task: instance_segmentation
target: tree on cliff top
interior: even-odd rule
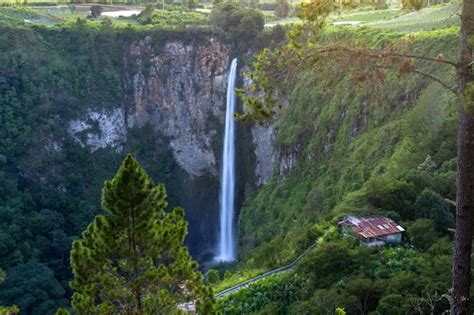
[[[260,32],[263,31],[265,22],[263,14],[257,10],[248,8],[244,8],[232,3],[222,3],[213,8],[209,17],[209,21],[210,25],[221,29],[228,33],[233,41],[238,45],[245,46],[255,40]]]
[[[264,50],[258,58],[252,77],[254,84],[248,97],[244,95],[246,110],[244,114],[236,116],[242,120],[268,120],[281,108],[280,97],[290,90],[298,74],[308,69],[317,69],[321,79],[328,87],[349,74],[358,86],[372,87],[372,97],[375,98],[386,80],[386,71],[393,71],[399,75],[416,74],[430,78],[459,97],[458,156],[456,210],[456,228],[454,246],[452,290],[449,294],[451,314],[469,314],[470,299],[472,238],[474,227],[474,73],[473,69],[474,27],[474,0],[466,0],[462,1],[462,11],[460,15],[459,60],[449,60],[442,54],[436,56],[418,55],[412,52],[411,38],[403,38],[397,42],[391,41],[383,47],[372,47],[358,39],[348,42],[325,43],[320,33],[324,28],[327,16],[336,8],[333,0],[314,0],[304,4],[300,16],[304,22],[297,26],[290,36],[291,41],[287,46],[273,50]],[[420,69],[414,64],[416,60],[449,66],[457,73],[457,86],[455,87],[441,78]]]
[[[98,215],[82,234],[82,239],[73,242],[71,254],[71,262],[74,278],[71,282],[71,286],[75,291],[72,298],[73,309],[79,314],[170,314],[179,312],[179,305],[194,305],[201,314],[214,314],[214,298],[211,290],[202,284],[202,276],[197,269],[197,263],[193,261],[183,243],[187,230],[187,224],[184,219],[184,209],[176,208],[169,213],[165,212],[166,202],[166,193],[163,185],[156,185],[132,156],[128,154],[113,180],[105,182],[102,195],[102,206],[106,211],[106,215]]]

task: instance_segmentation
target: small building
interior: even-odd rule
[[[402,234],[405,230],[402,227],[392,220],[388,218],[380,216],[367,217],[347,216],[342,221],[338,222],[338,226],[345,230],[350,229],[361,242],[361,244],[368,246],[382,246],[401,243],[402,238]]]

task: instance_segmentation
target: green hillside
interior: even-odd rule
[[[349,79],[336,85],[330,92],[318,83],[315,69],[302,74],[291,93],[289,104],[281,113],[275,126],[277,136],[274,145],[281,152],[288,152],[297,156],[297,162],[293,170],[283,179],[279,175],[254,196],[249,197],[240,217],[241,254],[244,261],[252,257],[258,261],[268,260],[268,254],[274,255],[276,265],[292,256],[310,226],[323,218],[331,220],[348,213],[396,212],[404,221],[414,218],[409,200],[400,200],[407,205],[388,203],[380,197],[397,199],[390,194],[403,193],[399,190],[412,189],[406,192],[413,202],[425,187],[418,185],[419,177],[439,183],[440,187],[426,186],[450,199],[454,198],[454,177],[456,149],[456,98],[438,84],[420,76],[405,77],[401,79],[395,76],[390,78],[382,93],[376,101],[371,101],[368,95],[356,92]],[[456,53],[457,28],[416,33],[416,52],[434,54],[443,53],[454,58]],[[334,31],[334,36],[350,35],[371,39],[374,43],[397,38],[396,34],[367,28],[354,31],[344,30]],[[428,71],[454,80],[454,74],[444,67],[424,65]],[[430,155],[436,167],[429,171],[420,171],[418,166],[424,162]]]
[[[260,190],[248,192],[246,201],[239,218],[240,270],[235,275],[264,266],[269,270],[289,263],[315,240],[319,245],[301,264],[295,272],[263,281],[226,298],[221,303],[221,309],[230,314],[251,313],[332,314],[338,306],[344,307],[347,314],[408,314],[414,314],[417,302],[421,309],[428,309],[427,296],[436,300],[433,307],[439,311],[448,308],[447,300],[440,297],[450,285],[450,231],[454,226],[454,211],[456,167],[457,97],[430,79],[416,75],[406,76],[391,75],[375,100],[366,92],[357,90],[350,79],[325,85],[318,81],[318,69],[309,69],[298,76],[297,83],[291,91],[288,104],[277,117],[274,126],[277,136],[273,144],[284,161],[296,160],[291,170],[283,173],[278,165],[273,179]],[[391,218],[408,230],[404,237],[405,246],[395,249],[369,249],[359,247],[358,243],[341,237],[333,227],[344,215],[382,215]],[[415,54],[435,56],[443,54],[456,60],[457,26],[413,33]],[[344,27],[329,30],[328,38],[357,38],[377,47],[407,34],[364,27]],[[431,74],[441,77],[454,85],[455,72],[447,66],[419,63],[418,67]],[[411,277],[418,279],[418,285],[410,282]],[[362,305],[366,297],[370,302]]]

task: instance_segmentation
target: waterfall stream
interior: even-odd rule
[[[234,227],[235,205],[235,122],[232,115],[235,111],[235,105],[236,101],[235,88],[237,65],[237,58],[232,60],[228,78],[225,126],[223,157],[223,165],[221,179],[220,204],[220,234],[218,252],[216,259],[218,261],[231,261],[235,260],[235,234]]]

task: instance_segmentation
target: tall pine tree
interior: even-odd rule
[[[75,291],[72,298],[73,309],[79,314],[172,314],[180,312],[185,306],[195,308],[200,314],[211,314],[215,312],[215,301],[211,290],[202,284],[202,277],[183,242],[187,231],[187,224],[184,218],[184,210],[179,207],[168,213],[164,211],[167,205],[164,185],[155,185],[136,160],[129,153],[113,179],[105,182],[102,194],[102,206],[106,211],[106,215],[98,215],[83,233],[82,239],[74,241],[71,253],[71,261],[74,277],[70,285]]]

